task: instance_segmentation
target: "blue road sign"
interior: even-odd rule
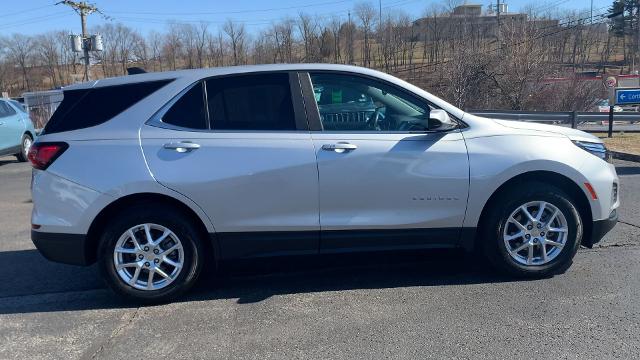
[[[615,99],[617,105],[630,104],[640,104],[640,88],[636,88],[622,89],[620,88],[615,90]]]

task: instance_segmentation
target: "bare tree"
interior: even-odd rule
[[[7,50],[7,57],[19,67],[22,75],[22,87],[28,91],[31,90],[30,81],[28,73],[30,69],[30,65],[32,56],[32,52],[35,46],[34,40],[32,38],[22,34],[14,34],[9,38],[5,39],[4,43]]]
[[[57,87],[61,84],[61,80],[58,75],[59,73],[59,54],[55,39],[55,33],[47,33],[36,37],[34,47],[37,57],[44,67],[53,87]]]
[[[315,50],[315,43],[317,40],[317,24],[313,18],[309,15],[305,14],[301,12],[298,17],[297,26],[302,40],[304,45],[304,51],[303,62],[312,62],[317,61],[317,56]]]
[[[180,37],[180,30],[178,24],[170,24],[169,29],[167,33],[164,38],[164,43],[162,47],[162,52],[164,59],[168,62],[168,67],[172,70],[176,70],[178,66],[178,59],[181,55],[182,49],[182,43]]]
[[[148,43],[151,59],[150,59],[153,66],[153,71],[162,71],[163,69],[161,56],[162,46],[162,35],[155,31],[151,31],[148,36]]]
[[[244,23],[236,24],[230,19],[228,19],[223,26],[223,30],[229,38],[231,45],[233,60],[233,65],[243,64],[245,59],[244,60],[245,45],[246,35]]]
[[[362,61],[363,65],[367,66],[371,66],[371,37],[373,29],[375,25],[375,21],[377,12],[374,6],[371,3],[368,2],[364,3],[358,3],[355,7],[355,12],[360,22],[362,29],[363,34]]]
[[[337,16],[332,16],[330,21],[329,26],[333,35],[333,43],[334,63],[342,62],[341,47],[341,29],[343,24],[341,19]]]

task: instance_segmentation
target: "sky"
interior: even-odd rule
[[[207,21],[212,29],[219,28],[228,18],[244,23],[248,31],[254,34],[267,27],[273,22],[286,17],[295,17],[301,11],[314,15],[319,19],[327,19],[336,14],[346,19],[349,11],[362,0],[281,0],[277,1],[249,0],[222,1],[217,0],[91,0],[108,18],[93,13],[88,19],[89,27],[109,22],[120,22],[140,31],[145,34],[152,30],[163,31],[169,21],[192,23],[197,24],[202,21]],[[0,0],[0,35],[7,35],[15,33],[33,35],[54,30],[63,30],[75,33],[80,33],[80,17],[70,8],[63,5],[53,5],[59,0]],[[508,4],[510,13],[524,10],[526,6],[533,6],[536,10],[543,11],[589,10],[592,0],[500,0]],[[405,11],[411,16],[417,18],[428,8],[435,4],[444,5],[448,0],[381,0],[383,15],[398,8]],[[593,0],[594,14],[602,14],[613,0]],[[466,0],[470,4],[478,4],[487,6],[497,0]],[[370,0],[377,8],[379,0]]]

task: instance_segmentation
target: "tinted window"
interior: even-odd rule
[[[180,127],[192,129],[208,129],[207,125],[202,84],[198,83],[185,93],[171,107],[162,117],[162,122]]]
[[[112,86],[74,90],[67,90],[63,92],[63,100],[45,126],[44,133],[48,134],[85,128],[104,123],[173,80],[163,80]]]
[[[16,111],[10,105],[3,101],[0,101],[0,117],[6,117],[11,116],[16,114]]]
[[[277,73],[273,74],[259,74],[243,75],[213,79],[206,81],[210,121],[212,129],[217,130],[295,130],[296,128],[288,74],[284,73]]]
[[[423,131],[428,130],[430,108],[426,103],[404,92],[386,84],[367,78],[347,74],[311,73],[311,79],[315,98],[324,130],[343,131]]]

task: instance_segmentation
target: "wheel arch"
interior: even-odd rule
[[[547,183],[558,187],[567,193],[574,201],[583,223],[583,235],[582,242],[585,243],[585,239],[591,239],[593,221],[591,205],[584,191],[573,180],[566,176],[556,172],[543,170],[526,172],[515,176],[502,183],[491,195],[483,207],[479,220],[474,245],[478,244],[480,240],[478,237],[483,233],[481,227],[485,224],[489,209],[493,206],[499,198],[499,195],[505,191],[528,181],[534,181],[540,183]]]
[[[110,203],[101,210],[95,217],[89,227],[86,240],[87,244],[86,251],[88,264],[96,263],[99,238],[101,232],[108,223],[109,219],[114,216],[122,209],[132,204],[136,204],[145,203],[151,206],[160,204],[169,205],[188,217],[193,223],[204,244],[206,255],[216,262],[218,252],[215,248],[215,244],[212,241],[206,226],[203,221],[197,213],[182,201],[168,195],[157,193],[134,193],[119,198]]]

